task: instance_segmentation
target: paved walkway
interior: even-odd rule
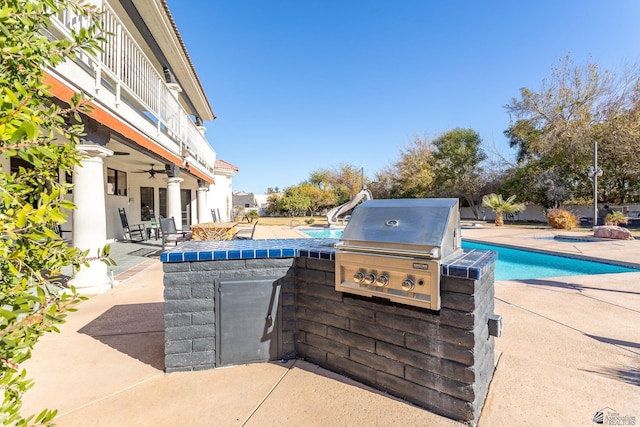
[[[36,412],[44,407],[59,408],[58,426],[330,426],[450,426],[458,424],[303,361],[263,363],[198,372],[164,374],[163,365],[162,269],[158,260],[143,259],[137,271],[119,273],[120,286],[84,302],[61,328],[61,333],[44,336],[26,366],[30,377],[36,378],[36,386],[25,395],[25,413]],[[605,416],[634,417],[638,426],[640,420],[640,272],[609,275],[583,276],[537,280],[496,282],[496,312],[505,318],[504,335],[496,340],[497,367],[479,426],[592,426],[594,414],[602,409]],[[577,251],[584,254],[617,257],[631,263],[640,263],[640,241],[583,243],[566,243],[532,237],[548,237],[550,230],[484,228],[463,231],[463,236],[504,243],[524,240],[554,250]]]

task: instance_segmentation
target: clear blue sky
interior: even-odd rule
[[[470,127],[481,135],[486,151],[514,157],[503,134],[510,121],[504,107],[524,87],[536,89],[558,61],[569,53],[578,65],[593,60],[603,68],[616,70],[640,60],[640,0],[437,1],[319,0],[254,0],[232,1],[204,0],[167,0],[218,119],[206,123],[208,139],[221,159],[240,167],[234,178],[234,191],[265,192],[268,187],[288,187],[308,179],[312,171],[348,163],[364,168],[368,178],[398,159],[401,149],[408,146],[414,135],[433,137],[456,127]]]

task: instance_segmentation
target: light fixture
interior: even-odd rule
[[[178,84],[177,80],[171,70],[167,67],[163,67],[163,71],[166,83],[171,84]]]
[[[594,208],[593,227],[597,226],[598,216],[598,206],[597,208],[598,200],[598,194],[597,185],[598,177],[603,176],[603,170],[598,166],[597,149],[597,141],[594,141],[594,147],[593,166],[590,167],[588,173],[589,179],[593,180],[593,188]]]

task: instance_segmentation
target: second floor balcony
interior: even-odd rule
[[[108,2],[102,2],[102,17],[107,39],[97,57],[82,52],[73,64],[68,62],[53,71],[93,98],[97,102],[111,111],[121,120],[141,131],[156,143],[208,175],[213,176],[216,154],[204,135],[204,130],[200,119],[191,108],[191,114],[185,106],[189,104],[188,94],[184,94],[168,64],[162,63],[163,59],[153,55],[159,50],[144,43],[130,17],[124,22]],[[68,11],[62,11],[54,21],[55,27],[50,29],[54,37],[70,37],[71,31],[88,25],[85,19]]]

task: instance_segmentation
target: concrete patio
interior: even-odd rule
[[[43,408],[58,408],[57,426],[303,426],[407,425],[451,426],[458,424],[301,360],[247,365],[196,372],[164,374],[164,344],[162,266],[157,259],[132,255],[134,244],[115,243],[111,251],[124,270],[113,272],[120,285],[83,303],[61,328],[61,334],[49,334],[40,341],[26,367],[30,376],[36,380],[36,386],[25,395],[24,413],[38,412]],[[603,410],[605,417],[633,417],[640,424],[640,272],[546,279],[496,282],[496,312],[504,317],[504,335],[496,340],[496,370],[479,426],[506,426],[593,425],[594,413]],[[550,230],[485,227],[463,231],[463,237],[509,244],[525,241],[530,246],[640,264],[640,241],[613,241],[589,243],[568,243],[539,238],[555,234]],[[293,237],[295,229],[257,226],[256,236]]]

